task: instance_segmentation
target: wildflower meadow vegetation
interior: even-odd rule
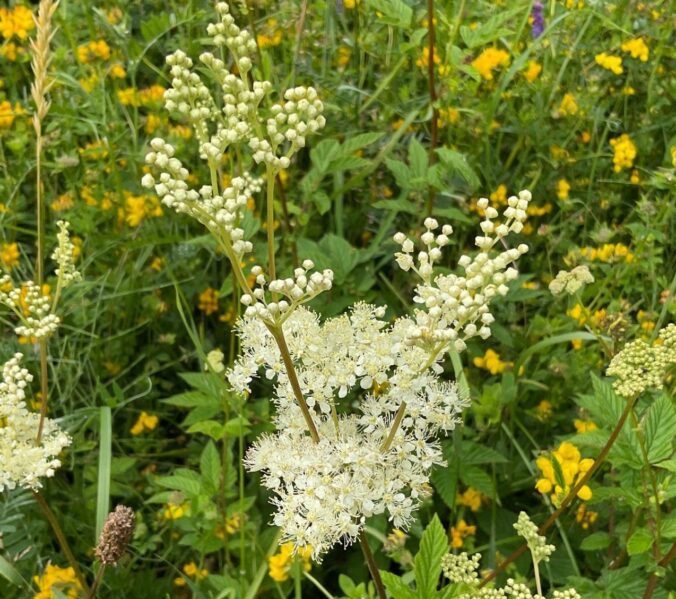
[[[140,1],[5,0],[0,15],[0,598],[323,598],[334,599],[643,599],[676,597],[676,378],[676,252],[673,4],[660,0],[326,0]]]

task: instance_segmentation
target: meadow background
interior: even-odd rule
[[[534,194],[523,236],[532,249],[520,262],[520,276],[499,308],[490,344],[471,344],[450,378],[464,376],[473,402],[462,425],[443,444],[448,466],[434,468],[432,491],[411,531],[394,531],[385,518],[373,518],[367,529],[380,568],[410,578],[421,534],[436,513],[447,532],[450,549],[483,553],[482,570],[489,571],[521,544],[511,526],[522,509],[540,524],[556,507],[556,484],[568,491],[583,460],[599,454],[623,408],[604,373],[612,357],[631,339],[653,340],[676,313],[674,168],[676,164],[672,5],[668,2],[566,0],[545,2],[438,0],[433,3],[434,58],[430,66],[428,3],[412,0],[264,1],[233,2],[232,13],[255,33],[259,48],[258,71],[275,86],[314,85],[325,105],[326,128],[277,180],[278,270],[290,270],[306,257],[335,271],[334,288],[312,304],[323,316],[334,316],[359,299],[407,311],[410,283],[392,260],[394,231],[417,231],[423,214],[454,225],[451,253],[458,256],[472,244],[482,195],[498,209],[517,191],[527,187]],[[163,110],[163,94],[170,81],[163,57],[178,48],[195,57],[203,50],[213,4],[201,1],[61,2],[54,16],[51,109],[46,119],[43,172],[48,244],[54,246],[57,219],[69,220],[82,280],[65,291],[62,304],[63,327],[49,345],[50,413],[73,438],[61,468],[40,493],[57,516],[83,572],[93,578],[93,548],[107,510],[120,502],[134,509],[138,524],[128,557],[106,573],[100,597],[353,597],[375,596],[359,547],[335,548],[319,565],[277,546],[267,492],[243,469],[241,457],[258,434],[271,430],[269,388],[263,380],[247,400],[232,393],[221,378],[204,370],[205,355],[217,347],[231,363],[238,348],[232,329],[240,309],[227,261],[200,227],[164,207],[140,184],[149,140],[160,135],[175,145],[189,168],[200,170],[192,129]],[[673,564],[676,517],[672,510],[676,486],[674,383],[670,378],[662,391],[643,395],[587,492],[560,516],[548,537],[558,548],[542,573],[546,586],[572,585],[585,597],[623,599],[666,596],[676,583]],[[29,39],[35,32],[31,4],[11,1],[0,7],[0,268],[20,280],[34,276],[36,179]],[[17,490],[0,494],[0,597],[79,597],[77,582],[31,491]],[[547,286],[559,270],[588,265],[596,281],[572,296],[553,296]],[[34,368],[39,360],[30,342],[14,339],[6,313],[1,313],[1,361],[21,350]],[[246,233],[265,239],[260,199],[251,198]],[[508,567],[509,576],[529,578],[530,562],[524,555]],[[227,154],[223,159],[223,178],[231,176]]]

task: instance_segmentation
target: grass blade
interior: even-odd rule
[[[102,529],[110,509],[110,487],[112,452],[112,419],[110,407],[100,407],[100,431],[99,454],[98,477],[97,495],[96,516],[95,543],[97,542]]]

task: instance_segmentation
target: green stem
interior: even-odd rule
[[[315,443],[319,443],[319,435],[311,414],[303,395],[300,386],[293,363],[282,329],[273,325],[265,324],[275,339],[279,348],[292,389],[302,411],[307,426],[312,439]]]
[[[266,217],[267,229],[268,270],[269,276],[271,280],[276,279],[275,253],[274,238],[274,192],[275,176],[272,167],[268,166],[266,171],[267,183]]]
[[[102,582],[106,567],[105,564],[100,564],[100,567],[97,573],[94,581],[87,596],[87,599],[93,599],[95,597],[101,582]]]
[[[376,563],[367,540],[364,529],[362,529],[359,534],[359,541],[367,563],[368,568],[375,586],[379,599],[386,599],[387,597],[383,583]]]
[[[36,500],[46,517],[68,562],[73,569],[78,580],[83,590],[88,593],[89,589],[86,580],[81,571],[78,563],[55,515],[42,495],[35,491],[33,493]]]

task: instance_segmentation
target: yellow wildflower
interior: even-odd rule
[[[123,65],[119,63],[115,63],[110,69],[109,74],[112,78],[121,79],[126,78],[126,71]]]
[[[12,42],[6,42],[2,45],[0,45],[0,55],[7,60],[13,62],[17,60],[19,56],[25,54],[25,49]]]
[[[207,316],[218,311],[218,293],[216,289],[209,287],[199,295],[198,309],[206,314]]]
[[[573,423],[577,433],[584,433],[593,431],[598,429],[597,425],[593,422],[579,419],[574,419]]]
[[[464,539],[469,536],[472,536],[476,534],[476,526],[467,524],[464,519],[460,519],[455,526],[451,527],[451,546],[456,549],[458,549],[462,547],[464,543]]]
[[[634,261],[634,256],[628,247],[620,243],[615,244],[609,243],[596,248],[588,247],[582,247],[579,251],[580,256],[591,261],[598,261],[607,263],[612,262],[624,261],[630,263]]]
[[[507,66],[510,61],[510,56],[506,51],[493,47],[488,47],[478,57],[473,60],[471,64],[480,74],[484,79],[489,81],[493,80],[493,71],[502,66]]]
[[[110,25],[115,25],[120,22],[123,16],[122,10],[118,7],[114,7],[106,12],[106,19]]]
[[[50,205],[53,211],[60,211],[67,210],[73,207],[74,203],[72,195],[69,191],[57,197]]]
[[[17,243],[3,243],[0,247],[0,266],[6,270],[10,271],[19,264],[20,253],[19,248]]]
[[[294,559],[294,544],[289,542],[281,545],[278,553],[268,558],[269,576],[274,580],[278,582],[283,582],[289,578],[289,572]],[[297,548],[297,554],[302,561],[304,571],[309,572],[311,569],[311,562],[312,546],[306,546]]]
[[[345,46],[341,46],[338,50],[337,62],[339,66],[343,67],[347,65],[351,56],[351,52],[349,48]]]
[[[25,114],[25,111],[19,103],[15,103],[14,108],[12,106],[7,100],[0,102],[0,129],[9,129],[12,125],[16,117]]]
[[[552,404],[549,400],[543,399],[539,403],[535,408],[536,415],[537,419],[544,422],[550,418],[553,412],[553,408]]]
[[[604,52],[595,56],[595,62],[604,69],[612,71],[614,74],[619,75],[623,73],[622,63],[622,59],[621,57],[609,55]]]
[[[165,520],[177,520],[183,517],[188,514],[188,508],[187,504],[183,504],[167,503],[165,508],[162,513],[162,518]]]
[[[280,45],[282,39],[282,31],[278,24],[277,19],[271,18],[267,20],[263,29],[256,37],[259,48],[263,48]]]
[[[580,138],[581,143],[586,144],[590,142],[591,140],[591,133],[586,130],[581,133]]]
[[[637,148],[628,134],[624,133],[618,137],[610,140],[610,144],[613,149],[613,157],[614,171],[618,173],[625,169],[633,168],[632,167],[637,154]]]
[[[416,60],[416,66],[427,69],[429,65],[430,55],[429,47],[425,46],[422,51],[422,55]],[[441,59],[438,53],[438,49],[435,49],[433,60],[434,64],[438,66],[439,75],[443,76],[447,75],[449,71],[449,66],[441,64]]]
[[[16,37],[21,40],[26,40],[29,35],[29,31],[33,30],[35,26],[32,11],[27,7],[20,5],[15,5],[12,9],[6,8],[0,8],[0,35],[7,40]]]
[[[360,0],[343,0],[343,5],[345,9],[353,10],[360,2]]]
[[[206,578],[209,574],[208,570],[204,568],[200,569],[195,562],[190,562],[186,564],[182,568],[184,575],[198,582]],[[184,577],[178,577],[174,579],[174,584],[177,586],[185,586],[186,582]]]
[[[479,491],[469,486],[462,494],[458,493],[456,496],[456,504],[460,506],[467,506],[472,512],[476,512],[480,509],[484,496]]]
[[[82,595],[83,589],[72,567],[63,568],[49,563],[42,575],[33,577],[33,581],[39,590],[33,597],[33,599],[50,599],[55,596],[54,591],[58,591],[70,599],[74,599]]]
[[[565,116],[572,116],[576,115],[579,111],[579,107],[576,100],[575,96],[571,93],[566,93],[563,97],[559,106],[558,111],[560,115]]]
[[[526,69],[524,70],[523,74],[527,81],[531,83],[539,76],[542,70],[542,66],[536,61],[529,61]]]
[[[507,188],[505,184],[500,184],[495,191],[490,194],[489,198],[493,207],[501,207],[507,205]]]
[[[551,499],[555,506],[560,505],[561,501],[593,465],[594,459],[582,459],[580,452],[576,446],[569,442],[563,442],[556,450],[551,453],[551,457],[541,456],[537,458],[536,463],[543,476],[536,482],[536,489],[543,494],[551,494]],[[578,498],[584,501],[591,499],[592,493],[588,485],[583,485],[577,493]]]
[[[242,516],[239,514],[235,514],[231,516],[226,518],[225,523],[218,526],[215,531],[215,536],[223,541],[227,535],[232,535],[236,533],[240,528],[242,523]]]
[[[158,115],[152,113],[147,116],[146,121],[144,128],[145,132],[149,134],[153,134],[161,125],[161,117]]]
[[[450,108],[443,108],[439,109],[438,114],[438,125],[442,128],[450,124],[455,124],[459,121],[460,115],[459,111],[455,108],[448,107]]]
[[[499,354],[491,349],[488,349],[483,357],[476,357],[473,359],[473,363],[476,367],[488,370],[491,374],[495,375],[504,372],[505,369],[512,366],[513,362],[506,362],[501,360]]]
[[[598,513],[594,511],[588,510],[586,504],[582,503],[578,506],[576,514],[576,521],[585,531],[596,521],[598,517]]]
[[[77,50],[77,58],[80,63],[87,64],[97,60],[106,60],[110,57],[111,51],[106,41],[101,39],[102,40],[91,41],[85,44],[80,45]]]
[[[567,200],[569,196],[569,192],[571,187],[569,183],[566,179],[559,179],[557,183],[557,197],[563,201]]]
[[[91,92],[96,86],[99,81],[99,75],[95,72],[89,76],[84,78],[79,78],[78,82],[83,89],[87,92]]]
[[[628,41],[621,44],[621,49],[622,51],[630,54],[632,58],[637,58],[643,62],[647,62],[649,55],[649,49],[642,37],[639,37]]]
[[[144,411],[142,411],[137,420],[130,430],[130,433],[135,436],[137,436],[145,432],[149,432],[155,429],[158,423],[158,417],[155,415],[151,415]]]

